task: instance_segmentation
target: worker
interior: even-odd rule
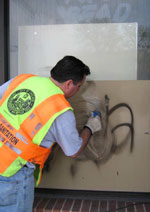
[[[35,181],[37,187],[40,182],[43,165],[50,153],[55,142],[60,146],[66,156],[76,158],[84,148],[93,134],[101,129],[101,121],[99,115],[94,116],[90,116],[81,133],[79,134],[76,128],[76,122],[73,110],[67,99],[76,93],[86,80],[86,76],[90,74],[90,70],[88,66],[84,64],[81,60],[73,56],[65,56],[52,68],[50,77],[42,77],[30,74],[21,74],[5,83],[0,88],[0,172],[0,212],[31,212],[33,206]]]

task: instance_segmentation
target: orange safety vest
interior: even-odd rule
[[[2,105],[7,101],[7,107],[8,105],[8,101],[9,97],[13,94],[14,90],[20,85],[27,80],[32,78],[33,82],[36,83],[36,78],[37,76],[29,74],[22,74],[17,77],[12,81],[4,94],[3,98],[0,101],[0,174],[7,177],[11,176],[17,172],[26,162],[30,162],[36,164],[39,170],[38,169],[37,185],[39,184],[41,177],[42,169],[47,158],[51,151],[53,144],[50,149],[39,146],[44,136],[45,136],[49,128],[55,119],[61,114],[67,110],[72,109],[69,104],[67,100],[66,100],[62,91],[59,92],[59,88],[53,83],[54,88],[52,89],[57,90],[54,94],[49,96],[40,103],[33,109],[31,111],[27,117],[20,123],[18,129],[12,125],[13,121],[9,120],[8,111],[5,111],[5,107],[2,112],[1,109]],[[45,126],[49,122],[51,123],[44,129],[43,134],[39,136],[40,142],[38,140],[38,145],[34,139]],[[42,85],[40,86],[45,86],[45,81]],[[16,166],[15,161],[19,161]],[[50,90],[52,87],[48,85]],[[45,92],[49,92],[46,89]],[[17,116],[20,117],[21,115]]]

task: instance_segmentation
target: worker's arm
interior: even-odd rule
[[[82,139],[82,144],[79,150],[76,154],[75,154],[70,157],[74,157],[73,158],[78,156],[83,150],[86,146],[92,134],[90,129],[88,128],[84,128],[80,134],[80,136]]]
[[[74,157],[73,158],[78,156],[81,153],[88,143],[89,140],[93,133],[94,134],[96,132],[100,131],[101,129],[101,124],[100,115],[96,114],[95,115],[94,117],[93,114],[94,113],[92,113],[88,120],[87,124],[84,127],[81,133],[80,132],[80,136],[82,139],[82,144],[79,150],[76,154],[75,154],[70,157]]]
[[[60,146],[66,156],[73,157],[75,157],[83,150],[87,143],[92,133],[93,130],[93,134],[96,129],[92,128],[97,125],[97,124],[94,123],[94,126],[92,127],[93,122],[93,118],[89,118],[89,119],[86,125],[83,129],[81,133],[79,134],[76,128],[76,122],[74,114],[71,110],[69,110],[67,111],[56,118],[49,130],[43,139],[41,146],[45,147],[50,148],[54,141]],[[98,123],[100,123],[99,121],[98,119]]]

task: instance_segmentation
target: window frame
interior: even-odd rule
[[[4,83],[4,82],[8,80],[9,70],[8,72],[9,62],[9,47],[8,49],[9,41],[8,43],[9,39],[8,35],[9,27],[9,0],[1,0],[0,3],[0,85]]]

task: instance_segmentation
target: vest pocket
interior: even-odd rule
[[[0,180],[0,207],[3,206],[13,205],[16,204],[17,200],[17,183],[13,182],[1,181],[1,179]],[[1,178],[1,175],[0,177]]]

